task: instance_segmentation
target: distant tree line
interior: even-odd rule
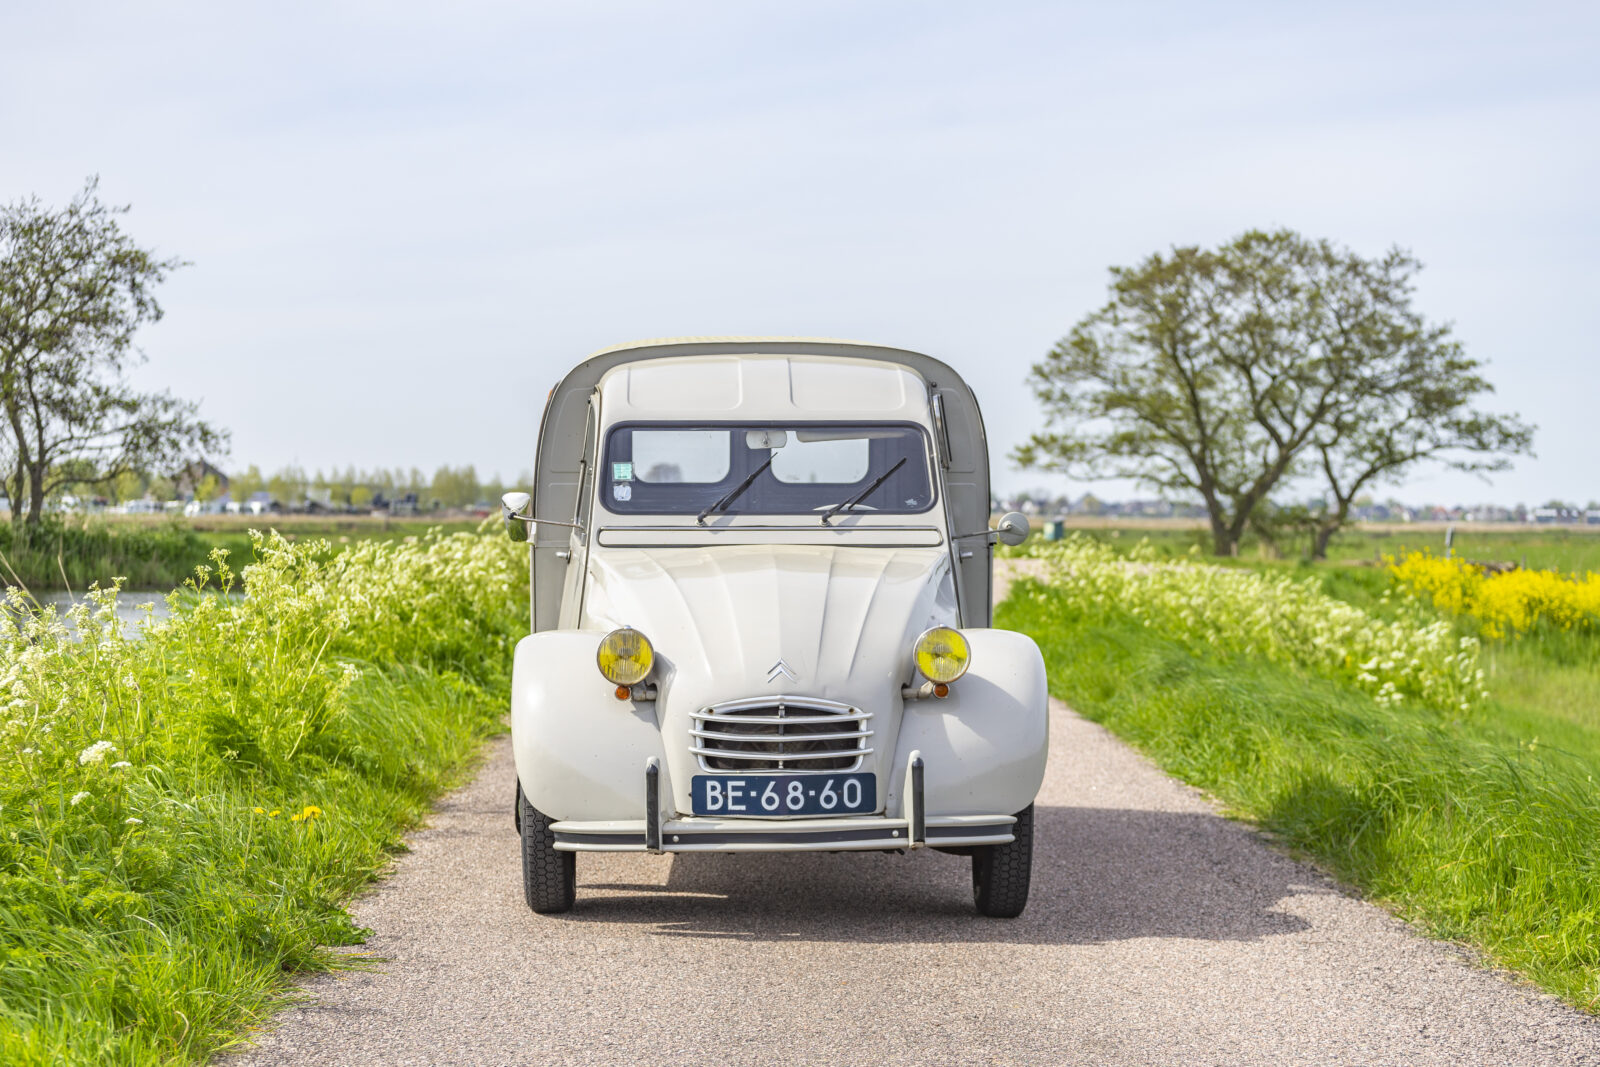
[[[309,472],[300,466],[288,466],[264,474],[256,464],[222,478],[213,473],[192,480],[130,470],[110,480],[86,483],[66,482],[62,492],[84,501],[96,500],[115,505],[146,499],[161,502],[190,499],[210,503],[225,497],[242,505],[264,492],[268,500],[288,509],[302,507],[308,499],[324,500],[336,508],[358,510],[412,498],[419,510],[469,508],[482,503],[494,504],[506,490],[531,484],[532,474],[523,472],[515,486],[504,485],[499,474],[481,480],[474,466],[439,466],[430,476],[417,468],[359,470],[353,466]]]
[[[497,473],[487,480],[481,479],[473,465],[437,467],[430,477],[418,468],[359,470],[352,466],[339,470],[320,470],[309,474],[302,467],[288,466],[266,476],[253,464],[230,478],[229,492],[233,499],[244,503],[259,492],[267,492],[274,501],[287,506],[306,499],[310,490],[328,490],[333,505],[358,509],[372,506],[376,500],[393,501],[414,495],[419,508],[468,508],[484,502],[494,504],[508,488]],[[522,473],[518,485],[531,484],[532,474]]]

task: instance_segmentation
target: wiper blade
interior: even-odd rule
[[[870,484],[865,490],[848,500],[835,505],[822,515],[821,522],[824,526],[830,525],[829,520],[833,515],[856,506],[877,489],[902,466],[907,462],[907,457],[902,457],[882,475]]]
[[[773,451],[765,462],[721,498],[701,511],[697,517],[697,524],[703,526],[707,517],[714,513],[720,513],[731,504],[752,485],[757,478],[772,465],[777,451]]]

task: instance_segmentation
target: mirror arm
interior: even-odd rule
[[[1000,530],[992,529],[983,531],[952,536],[952,540],[958,540],[978,538],[986,538],[990,544],[998,542]]]
[[[582,524],[574,522],[570,522],[533,517],[510,512],[502,508],[504,520],[509,521],[516,520],[532,526],[539,524],[551,525],[579,530],[583,529]]]

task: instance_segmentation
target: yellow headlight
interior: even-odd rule
[[[971,657],[968,643],[962,634],[952,628],[940,626],[925,631],[917,640],[914,647],[914,658],[918,669],[928,680],[941,684],[953,682],[966,672]]]
[[[597,661],[600,672],[609,681],[618,686],[632,686],[644,680],[649,673],[653,663],[653,647],[643,634],[631,628],[622,628],[611,632],[601,640],[597,653]]]

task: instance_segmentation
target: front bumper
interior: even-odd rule
[[[859,851],[1000,844],[1012,842],[1014,815],[964,815],[956,816],[926,816],[923,840],[912,840],[910,820],[877,816],[785,820],[684,817],[663,821],[659,849],[648,848],[646,820],[595,822],[562,821],[552,824],[556,850],[579,852],[601,851],[722,852]]]
[[[929,815],[924,808],[924,764],[920,752],[913,751],[905,768],[904,817],[873,815],[814,818],[727,818],[696,816],[666,818],[661,815],[659,762],[652,757],[644,767],[645,820],[578,821],[562,820],[551,825],[556,851],[734,852],[867,851],[1006,844],[1013,841],[1014,815]]]

